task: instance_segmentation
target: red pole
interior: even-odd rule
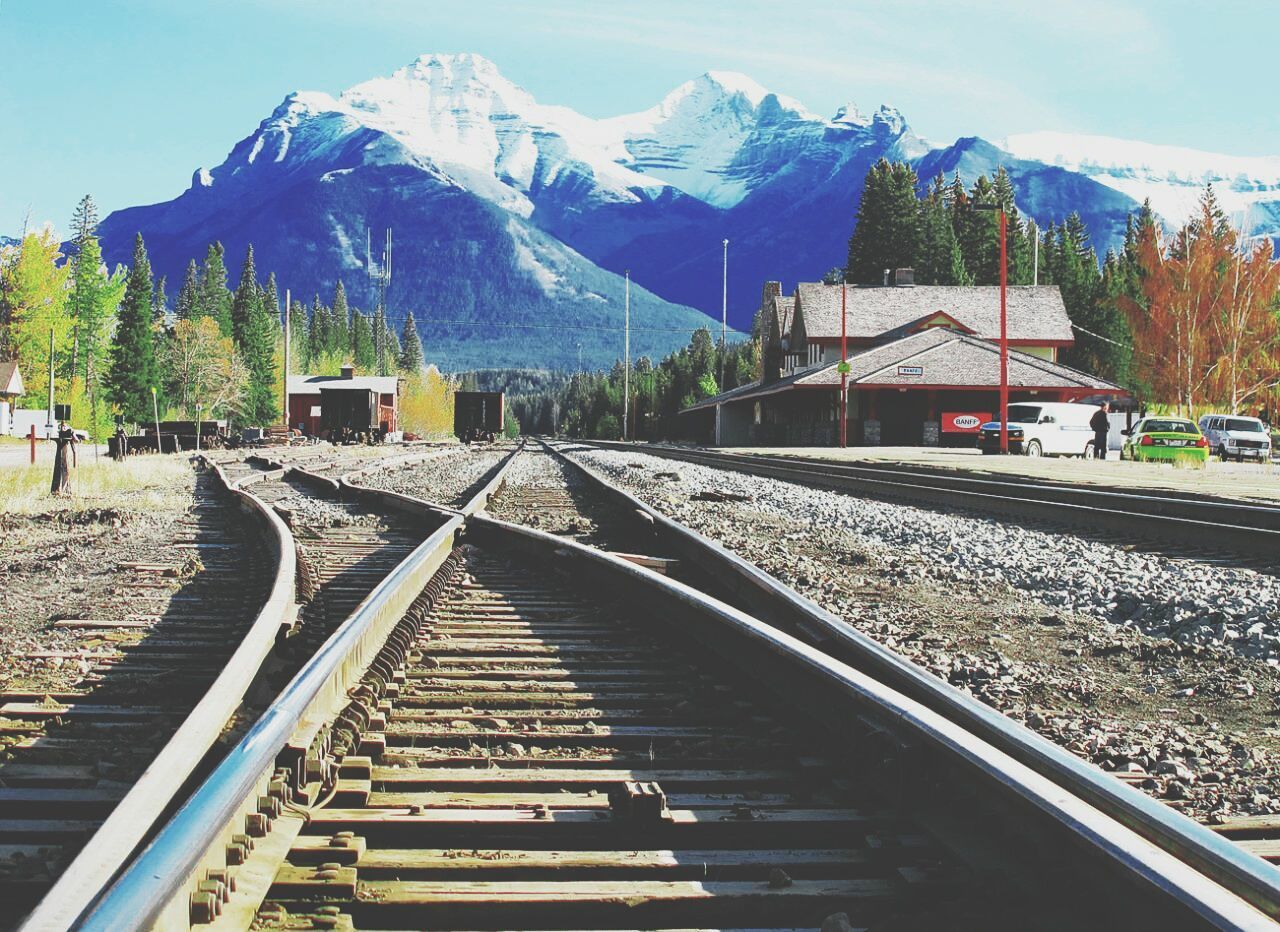
[[[841,345],[842,359],[841,388],[839,412],[840,410],[840,447],[843,449],[847,447],[847,372],[843,370],[847,361],[846,317],[847,311],[847,284],[842,281]]]
[[[1001,434],[1001,454],[1008,454],[1008,352],[1006,291],[1007,287],[1006,224],[1006,215],[1002,206],[999,216],[1000,250],[1000,412]]]
[[[32,424],[29,430],[30,452],[30,461],[33,466],[36,460],[36,433],[34,424]]]

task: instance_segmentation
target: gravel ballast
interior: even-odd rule
[[[414,496],[434,503],[452,507],[462,506],[475,491],[487,474],[510,452],[510,448],[494,447],[479,448],[459,447],[419,463],[370,472],[357,481],[366,487]]]
[[[1178,808],[1215,823],[1236,814],[1280,813],[1280,723],[1276,720],[1280,673],[1275,667],[1280,625],[1280,589],[1275,578],[1244,569],[1164,557],[1086,539],[960,514],[946,514],[634,453],[577,449],[571,454],[664,512],[751,560],[863,631],[1067,748]]]

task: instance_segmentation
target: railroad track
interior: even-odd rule
[[[6,927],[45,894],[166,746],[175,741],[198,757],[204,748],[185,741],[180,726],[216,684],[220,673],[250,629],[271,591],[270,546],[229,507],[230,494],[213,472],[197,475],[195,502],[187,516],[178,520],[171,556],[163,561],[122,563],[116,568],[118,581],[107,603],[85,608],[83,616],[55,621],[54,626],[74,633],[81,645],[53,652],[61,662],[79,665],[82,685],[69,691],[0,692],[0,741],[4,746],[4,761],[0,765],[0,896],[9,909],[0,924]]]
[[[1021,477],[975,478],[923,467],[905,467],[892,464],[840,463],[812,458],[735,453],[653,444],[638,445],[603,441],[583,441],[593,447],[634,452],[862,495],[952,510],[960,509],[1036,522],[1037,526],[1074,529],[1074,533],[1115,541],[1130,541],[1172,555],[1246,562],[1255,568],[1273,571],[1280,565],[1280,506],[1235,502],[1188,494],[1138,491],[1043,482]]]
[[[618,515],[637,514],[639,544],[681,558],[658,568],[684,579],[715,578],[751,615],[650,570],[646,562],[585,547],[579,541],[495,521],[478,513],[499,492],[500,470],[460,513],[304,471],[293,475],[309,487],[343,491],[370,509],[406,511],[432,530],[333,630],[235,747],[113,884],[94,887],[70,917],[81,927],[248,928],[251,923],[302,928],[403,927],[463,928],[814,927],[833,912],[891,927],[1045,928],[1262,928],[1271,925],[1249,903],[1280,915],[1280,886],[1269,868],[1171,812],[1159,816],[1099,793],[1117,781],[1062,769],[1062,752],[987,709],[976,711],[894,655],[883,656],[774,580],[618,493],[602,492]],[[243,482],[265,491],[281,478],[270,464],[248,465]],[[273,500],[287,507],[297,488]]]
[[[718,676],[668,650],[641,614],[599,599],[532,564],[467,547],[451,555],[440,596],[424,621],[359,747],[369,755],[346,757],[329,805],[309,811],[256,912],[263,923],[312,923],[334,913],[359,928],[617,928],[620,924],[815,927],[834,911],[863,916],[904,911],[912,900],[954,904],[964,868],[917,824],[852,786],[842,761],[814,751],[795,735],[794,722],[730,677]]]
[[[107,880],[145,838],[191,779],[204,776],[216,762],[215,741],[227,747],[325,640],[443,519],[397,502],[335,501],[339,485],[323,473],[368,461],[298,450],[296,466],[258,456],[214,462],[204,487],[218,487],[221,500],[205,495],[193,511],[200,526],[228,523],[236,500],[258,521],[259,533],[229,561],[223,549],[232,545],[208,532],[177,548],[199,547],[207,569],[185,585],[164,617],[141,615],[117,626],[76,621],[96,638],[109,630],[121,647],[94,659],[90,680],[101,670],[103,683],[84,694],[7,695],[0,723],[14,740],[9,763],[0,770],[0,888],[14,907],[14,921],[44,895],[30,922],[31,928],[62,928],[83,908],[84,897]],[[137,566],[147,580],[172,568]],[[63,867],[67,873],[49,889]]]
[[[84,918],[84,928],[115,928],[121,919],[177,927],[244,928],[253,922],[301,927],[576,928],[724,926],[814,927],[834,910],[849,913],[855,924],[892,918],[958,927],[1263,927],[1270,924],[1235,894],[1130,830],[1083,798],[1014,760],[975,733],[783,631],[623,558],[475,514],[501,481],[498,475],[462,514],[439,511],[445,522],[335,632],[228,758]],[[776,590],[754,598],[764,613],[780,616]],[[1280,902],[1256,887],[1244,892],[1269,910]]]

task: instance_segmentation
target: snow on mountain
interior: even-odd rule
[[[798,102],[771,94],[744,74],[711,71],[674,89],[655,108],[602,122],[607,139],[626,148],[629,166],[646,176],[660,179],[715,207],[730,208],[742,200],[751,189],[751,176],[739,163],[739,154],[763,124],[774,125],[784,122],[821,123]]]
[[[1238,223],[1246,220],[1254,228],[1268,208],[1268,202],[1280,201],[1280,156],[1245,157],[1094,135],[1077,135],[1053,132],[1037,132],[1009,136],[1001,146],[1017,157],[1059,166],[1085,175],[1138,201],[1149,198],[1153,209],[1168,223],[1178,225],[1193,217],[1205,185],[1212,182],[1219,201]]]
[[[865,113],[849,102],[827,119],[737,73],[712,70],[677,87],[649,109],[599,120],[539,101],[478,54],[425,55],[387,76],[373,78],[336,95],[306,90],[290,94],[213,169],[198,168],[187,191],[169,202],[114,212],[101,226],[108,261],[125,261],[137,230],[145,235],[155,267],[176,281],[189,259],[220,238],[233,266],[252,240],[260,263],[297,292],[329,292],[340,275],[357,304],[371,303],[364,249],[367,231],[394,227],[400,273],[391,288],[392,309],[414,308],[446,365],[517,358],[535,366],[577,357],[566,340],[526,340],[520,326],[581,327],[588,358],[606,364],[613,359],[622,271],[631,269],[638,319],[649,319],[653,353],[685,343],[688,328],[719,316],[723,238],[729,238],[730,324],[747,327],[764,278],[814,279],[842,261],[866,174],[879,158],[910,161],[926,184],[937,172],[971,181],[1006,168],[1020,209],[1043,226],[1078,211],[1100,251],[1120,243],[1128,215],[1147,196],[1167,223],[1189,217],[1206,182],[1213,182],[1223,203],[1261,232],[1280,233],[1280,158],[1241,158],[1100,137],[1037,133],[1013,136],[998,145],[973,136],[936,148],[914,133],[901,113],[887,105]]]

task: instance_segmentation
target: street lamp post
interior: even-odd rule
[[[1006,243],[1007,217],[1003,205],[983,203],[975,204],[973,209],[997,211],[999,216],[1000,264],[1000,401],[1000,448],[1002,454],[1008,454],[1008,426],[1007,422],[1008,398],[1008,348],[1007,325],[1007,248]]]

